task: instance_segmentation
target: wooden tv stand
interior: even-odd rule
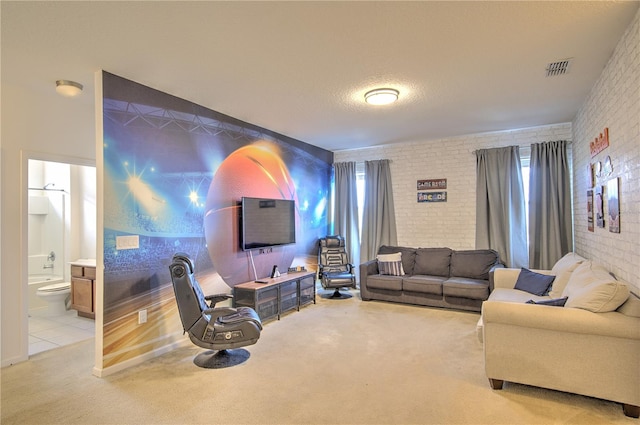
[[[260,283],[253,281],[235,285],[233,289],[233,307],[245,306],[253,308],[263,321],[277,316],[278,321],[282,313],[295,308],[299,311],[301,306],[316,302],[315,278],[316,272],[303,271],[286,273],[276,278],[259,279],[267,283]]]

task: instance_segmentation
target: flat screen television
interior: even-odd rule
[[[291,200],[245,197],[241,199],[241,233],[240,237],[241,249],[245,251],[262,248],[292,244],[296,243],[295,226],[295,202]]]

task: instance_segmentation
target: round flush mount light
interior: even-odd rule
[[[73,97],[78,95],[82,92],[83,86],[82,84],[73,81],[67,80],[56,80],[56,92],[64,96],[69,97]]]
[[[367,103],[374,105],[384,105],[389,104],[394,102],[398,99],[399,95],[399,91],[394,89],[388,88],[379,88],[367,92],[364,96]]]

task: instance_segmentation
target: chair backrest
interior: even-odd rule
[[[325,271],[344,271],[348,270],[349,258],[345,246],[345,241],[343,237],[338,235],[331,236],[328,236],[320,239],[319,259],[318,259],[320,267]]]
[[[174,292],[181,320],[183,325],[183,329],[187,332],[201,319],[205,319],[202,314],[208,307],[201,288],[194,276],[194,263],[188,255],[183,253],[175,253],[170,269]]]

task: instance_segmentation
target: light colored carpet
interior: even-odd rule
[[[92,377],[93,341],[85,342],[36,355],[29,361],[2,369],[1,424],[413,424],[638,424],[638,420],[625,417],[618,403],[509,383],[500,391],[491,390],[484,373],[482,347],[474,333],[479,314],[380,302],[362,302],[357,291],[351,299],[335,300],[323,298],[329,292],[320,290],[316,304],[288,313],[279,321],[268,321],[257,344],[246,348],[252,356],[244,363],[227,369],[207,370],[193,365],[193,358],[204,350],[189,344],[146,363],[103,378]]]

